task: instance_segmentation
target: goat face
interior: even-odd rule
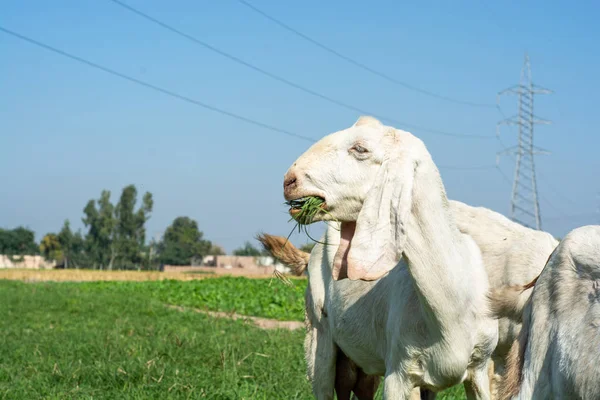
[[[422,142],[409,133],[385,126],[375,118],[361,117],[352,127],[326,136],[301,155],[287,172],[284,178],[284,198],[294,205],[289,212],[293,216],[299,213],[303,198],[314,196],[322,198],[325,202],[323,208],[327,211],[318,213],[310,222],[322,220],[333,220],[341,222],[341,242],[334,260],[333,279],[343,278],[373,280],[380,278],[392,269],[401,259],[406,236],[405,221],[411,211],[413,182],[417,164],[433,164]]]
[[[325,137],[312,146],[294,162],[285,175],[284,180],[284,196],[287,201],[296,201],[311,196],[319,197],[326,201],[324,207],[328,212],[317,214],[311,222],[323,220],[335,220],[343,222],[355,222],[365,199],[385,155],[385,142],[386,136],[385,127],[377,120],[367,117],[361,117],[351,128],[336,132]],[[291,207],[289,213],[293,216],[299,212],[299,207]]]

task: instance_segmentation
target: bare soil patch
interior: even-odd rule
[[[305,326],[303,322],[297,321],[281,321],[272,319],[249,316],[242,315],[234,313],[218,312],[172,305],[168,305],[167,307],[180,311],[191,311],[207,315],[218,318],[225,318],[233,320],[243,320],[244,322],[252,324],[262,329],[270,330],[273,329],[281,329],[294,330],[302,328]]]

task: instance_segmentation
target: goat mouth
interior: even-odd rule
[[[310,223],[315,216],[323,211],[327,210],[327,205],[324,198],[320,196],[306,196],[288,201],[286,203],[289,207],[289,214],[300,223]]]

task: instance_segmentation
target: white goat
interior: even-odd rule
[[[530,281],[541,272],[547,259],[558,243],[554,237],[548,233],[528,228],[512,221],[498,213],[483,207],[473,207],[458,201],[449,200],[450,209],[460,231],[470,235],[480,248],[491,288],[497,288],[496,299],[503,299],[512,292],[512,287]],[[368,397],[365,393],[375,393],[379,379],[365,374],[358,365],[347,359],[344,354],[338,354],[343,360],[336,366],[336,390],[339,398],[341,393],[348,393],[354,388],[362,395],[356,395],[361,399],[372,400],[373,396]],[[282,262],[292,268],[296,275],[302,275],[307,266],[310,254],[297,249],[283,237],[263,234],[259,238],[265,248]],[[509,308],[507,317],[499,319],[499,341],[493,355],[496,384],[499,380],[505,366],[505,359],[520,330],[520,317],[515,319],[517,311]],[[518,299],[507,299],[518,306],[524,304],[532,290],[526,290],[517,292]],[[306,307],[308,325],[314,318],[311,314],[311,308]],[[310,286],[306,298],[311,299]],[[316,242],[315,247],[324,246]]]
[[[338,346],[334,342],[336,360],[334,386],[338,400],[350,400],[353,393],[360,400],[373,400],[380,383],[380,375],[368,375],[353,361],[340,351]],[[305,252],[292,245],[285,237],[271,235],[263,233],[256,237],[272,255],[282,263],[292,269],[293,274],[300,276],[306,271],[311,253]],[[305,356],[308,366],[308,375],[310,380],[314,382],[315,365],[314,354],[312,350],[313,345],[319,340],[319,336],[324,335],[329,342],[331,336],[328,332],[329,326],[320,322],[315,314],[313,306],[314,302],[310,283],[305,290],[305,321],[307,332],[305,339]],[[425,398],[435,398],[435,394],[427,390],[420,391],[417,386],[411,394],[411,399],[418,400]],[[322,241],[326,239],[324,235],[321,241],[316,243],[314,248],[323,246]],[[322,280],[322,274],[318,272],[318,276],[312,279]],[[375,310],[366,310],[366,312],[375,312]],[[361,281],[355,284],[363,285]],[[319,252],[324,251],[320,248]]]
[[[284,182],[284,197],[298,205],[306,196],[317,196],[325,199],[327,212],[318,214],[314,220],[341,220],[338,227],[330,225],[324,236],[326,246],[313,249],[309,262],[310,288],[314,335],[308,335],[305,344],[314,393],[318,399],[333,399],[337,347],[368,375],[385,375],[384,399],[408,398],[415,387],[439,391],[464,381],[468,398],[490,398],[487,368],[490,356],[497,343],[497,321],[489,317],[487,304],[488,280],[477,245],[469,236],[461,233],[454,222],[439,173],[422,141],[407,132],[388,127],[369,117],[362,117],[351,128],[326,136],[304,153],[287,172]],[[292,216],[299,211],[291,208]]]
[[[495,306],[501,308],[499,323],[499,336],[498,345],[493,354],[494,367],[496,375],[495,380],[499,381],[504,369],[505,361],[512,344],[517,337],[521,329],[520,318],[520,310],[531,294],[531,290],[518,291],[518,298],[513,298],[511,288],[529,282],[540,274],[549,256],[559,243],[550,233],[528,228],[510,220],[503,215],[483,207],[473,207],[458,201],[450,200],[450,207],[460,231],[472,237],[480,249],[490,284],[496,300]],[[507,307],[498,302],[505,298],[516,307]]]
[[[519,293],[533,286],[533,292],[523,308],[523,326],[518,339],[511,349],[500,393],[502,399],[600,399],[600,365],[598,361],[600,354],[600,226],[585,226],[573,230],[561,241],[550,257],[541,274],[528,285],[506,289],[505,294],[512,289],[512,305],[505,296],[495,298],[497,312],[507,307],[517,311],[517,318],[521,309]]]

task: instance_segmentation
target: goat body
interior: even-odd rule
[[[308,270],[311,301],[307,303],[308,313],[312,318],[305,344],[310,378],[318,384],[330,385],[338,348],[368,375],[384,376],[386,372],[386,359],[391,347],[399,347],[409,360],[402,367],[415,387],[439,391],[467,380],[466,387],[468,391],[473,387],[472,379],[477,379],[485,394],[487,382],[486,359],[495,346],[496,333],[493,324],[488,330],[482,329],[478,332],[465,324],[463,329],[455,329],[445,332],[446,337],[432,332],[424,318],[417,289],[412,283],[406,264],[402,262],[386,276],[376,281],[354,281],[346,280],[334,281],[331,277],[330,261],[336,252],[335,239],[340,235],[332,226],[322,239],[330,246],[316,246],[311,255]],[[469,398],[474,398],[476,393],[472,389]],[[454,316],[459,322],[462,317],[458,314]],[[464,311],[475,314],[473,309]],[[464,340],[463,335],[470,339]]]
[[[524,307],[522,316],[523,326],[518,339],[513,345],[508,358],[508,364],[500,392],[502,399],[600,399],[600,367],[598,360],[600,353],[600,226],[585,226],[573,230],[566,235],[551,255],[539,277],[521,290],[533,286],[533,292]],[[513,305],[506,298],[492,297],[495,302],[502,302],[494,307],[497,313],[507,308],[520,309],[518,296],[511,297]]]
[[[512,221],[498,213],[483,207],[473,207],[458,201],[450,200],[451,211],[460,231],[472,237],[479,247],[492,291],[492,295],[495,299],[494,307],[501,308],[501,312],[496,313],[500,318],[498,322],[499,334],[498,345],[494,351],[493,358],[497,381],[503,372],[506,357],[521,328],[520,318],[523,306],[531,294],[531,289],[521,287],[540,274],[549,256],[559,243],[550,233],[529,228]]]

